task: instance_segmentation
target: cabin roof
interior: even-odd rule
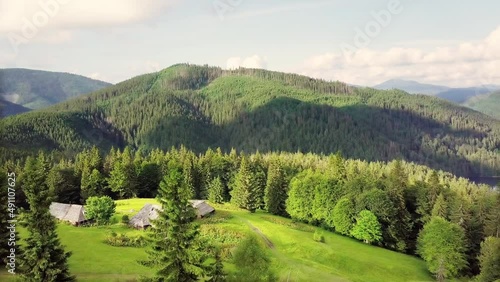
[[[51,215],[60,220],[67,221],[74,223],[78,223],[83,222],[87,220],[85,216],[85,210],[84,206],[75,204],[69,204],[54,202],[52,202],[49,208]]]
[[[151,225],[151,220],[154,220],[158,218],[158,210],[161,210],[161,206],[147,203],[140,211],[129,220],[129,224],[137,228],[143,228]],[[202,200],[190,200],[191,205],[195,208],[196,213],[200,218],[215,211],[215,209],[204,201]]]

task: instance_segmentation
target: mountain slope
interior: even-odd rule
[[[3,119],[0,123],[0,144],[5,144],[6,148],[23,151],[43,148],[64,151],[78,150],[96,144],[104,149],[127,144],[139,148],[150,149],[184,145],[196,151],[204,151],[208,147],[235,148],[247,151],[294,151],[325,153],[341,151],[346,157],[382,161],[400,158],[452,172],[461,176],[500,175],[500,123],[495,119],[436,98],[422,95],[409,95],[400,91],[381,91],[369,88],[353,88],[338,82],[327,82],[297,75],[257,70],[240,69],[235,71],[224,71],[218,68],[177,65],[156,73],[143,75],[84,96],[73,99],[46,109]]]
[[[496,92],[484,95],[477,96],[470,99],[466,101],[463,105],[473,109],[491,116],[496,118],[500,120],[500,91],[496,91]]]
[[[415,81],[399,79],[392,79],[375,86],[374,87],[375,89],[384,90],[399,89],[407,92],[413,94],[418,94],[435,95],[442,92],[449,90],[449,87],[437,85],[419,83],[419,82]]]
[[[111,84],[77,75],[66,73],[61,73],[24,69],[0,69],[0,97],[12,103],[17,104],[30,109],[38,109],[61,102],[73,97],[98,90],[111,85]]]
[[[460,88],[453,88],[444,86],[420,83],[416,81],[397,79],[392,79],[378,85],[374,86],[375,89],[384,90],[400,89],[411,94],[422,94],[435,96],[455,103],[461,104],[476,96],[487,94],[493,91],[500,89],[500,86],[494,85],[486,85],[478,87]]]
[[[452,102],[454,102],[460,104],[476,96],[483,95],[491,92],[493,89],[488,88],[484,87],[473,87],[469,88],[452,88],[446,91],[440,92],[435,96]]]
[[[2,99],[0,99],[0,117],[4,117],[8,116],[22,113],[30,111],[31,109],[26,108],[20,105],[9,102]]]

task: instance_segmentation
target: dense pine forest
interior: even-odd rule
[[[74,156],[77,152],[95,145],[108,152],[112,146],[122,149],[127,145],[135,150],[148,152],[157,148],[166,149],[183,145],[197,153],[203,152],[208,148],[220,147],[226,154],[233,148],[247,152],[297,152],[323,154],[341,152],[347,158],[371,161],[386,161],[400,159],[447,171],[462,176],[498,176],[500,169],[500,123],[496,120],[472,110],[432,97],[408,94],[397,90],[389,91],[352,87],[340,82],[329,82],[298,75],[250,69],[224,70],[214,67],[181,64],[156,73],[142,75],[84,96],[67,101],[45,109],[0,119],[0,152],[3,160],[34,155],[41,149],[52,152],[57,158]]]
[[[426,261],[429,271],[441,278],[478,276],[485,281],[500,274],[495,266],[500,228],[500,198],[498,192],[485,185],[477,185],[449,173],[398,160],[387,163],[345,159],[339,154],[325,155],[294,153],[247,154],[233,150],[228,153],[210,149],[198,154],[183,147],[166,151],[155,149],[148,153],[127,147],[123,150],[113,148],[104,154],[95,147],[78,153],[74,159],[56,159],[55,155],[40,154],[25,161],[7,161],[2,169],[17,173],[17,206],[32,210],[38,198],[49,207],[46,198],[65,203],[84,203],[88,198],[105,195],[117,199],[160,196],[160,199],[176,199],[181,190],[172,190],[174,186],[185,187],[182,193],[200,199],[207,199],[213,203],[229,202],[250,212],[260,210],[314,225],[372,244],[396,251],[420,256]],[[175,220],[167,216],[164,220]]]

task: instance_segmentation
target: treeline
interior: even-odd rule
[[[352,88],[338,82],[327,82],[292,74],[246,69],[228,71],[206,66],[176,65],[160,72],[139,76],[88,95],[56,105],[45,110],[20,115],[0,120],[0,147],[31,155],[40,149],[56,150],[62,155],[70,156],[95,144],[107,152],[112,146],[123,149],[126,144],[139,151],[184,146],[200,154],[210,147],[219,147],[226,152],[233,148],[251,152],[262,151],[312,152],[320,155],[342,151],[345,157],[370,161],[386,161],[401,159],[448,171],[461,176],[497,176],[500,170],[500,124],[495,120],[481,114],[432,97],[411,95],[398,91],[383,91],[367,88]],[[8,159],[2,155],[0,159]]]
[[[45,184],[54,193],[56,201],[71,203],[84,203],[88,197],[107,195],[117,199],[136,197],[155,197],[162,177],[170,174],[169,163],[174,160],[181,168],[182,180],[193,198],[207,199],[215,203],[229,202],[252,212],[261,209],[277,215],[289,217],[390,249],[411,254],[418,254],[428,261],[430,270],[445,277],[478,275],[481,269],[480,251],[482,242],[488,237],[500,237],[500,194],[485,185],[478,185],[446,173],[410,163],[399,161],[388,163],[345,159],[339,154],[329,156],[295,153],[247,154],[233,150],[225,154],[221,149],[211,150],[198,154],[183,147],[166,151],[156,150],[146,153],[127,147],[123,150],[112,149],[104,155],[96,147],[78,153],[75,159],[65,159],[56,162],[50,155],[39,155],[47,174]],[[15,171],[18,176],[19,193],[16,197],[19,206],[27,208],[23,191],[24,174],[30,175],[29,167],[18,161],[4,164],[9,171]],[[446,234],[457,240],[443,239],[454,243],[447,249],[432,247],[433,241],[421,235],[431,233],[431,239],[442,235],[421,231],[432,230],[436,225],[451,230]],[[454,260],[447,256],[452,250],[463,260]],[[427,251],[434,248],[436,252],[428,256]]]

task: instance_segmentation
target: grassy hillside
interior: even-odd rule
[[[231,242],[224,245],[230,252],[239,240],[236,235],[254,232],[262,239],[267,238],[269,253],[272,259],[272,267],[277,273],[281,281],[433,281],[426,269],[425,263],[418,258],[367,245],[349,238],[325,231],[325,244],[313,241],[313,234],[316,228],[304,224],[294,223],[290,220],[260,212],[253,214],[225,205],[216,205],[216,215],[200,221],[203,236],[212,240]],[[71,272],[76,274],[79,281],[132,281],[140,275],[151,275],[151,270],[135,262],[146,257],[145,248],[113,247],[102,242],[113,231],[133,236],[144,233],[144,231],[133,230],[118,224],[106,227],[74,227],[60,223],[58,230],[62,242],[73,254],[69,261]],[[145,203],[154,203],[155,199],[132,199],[117,201],[116,220],[124,214],[134,215]],[[226,258],[225,267],[228,272],[233,270],[230,259]],[[5,278],[7,274],[1,273],[0,278]]]
[[[466,101],[464,105],[473,109],[491,116],[495,118],[500,119],[500,91],[484,95],[474,97]]]
[[[26,69],[0,69],[0,97],[12,103],[17,104],[30,109],[40,109],[66,100],[79,95],[92,92],[111,85],[108,83],[73,74],[42,71]]]
[[[0,122],[1,142],[11,150],[21,148],[47,148],[71,152],[96,144],[106,150],[112,145],[120,147],[127,144],[136,148],[149,149],[184,145],[196,151],[204,151],[208,147],[220,147],[225,150],[235,148],[249,152],[258,151],[278,151],[326,153],[341,151],[347,157],[373,161],[380,160],[404,159],[464,176],[500,175],[500,121],[476,112],[433,97],[407,94],[401,91],[384,91],[367,88],[354,88],[339,82],[327,82],[298,75],[247,69],[224,71],[218,68],[182,65],[176,65],[160,72],[140,76],[82,97],[76,98],[41,111],[9,118]],[[60,120],[60,125],[45,126],[49,118]]]

